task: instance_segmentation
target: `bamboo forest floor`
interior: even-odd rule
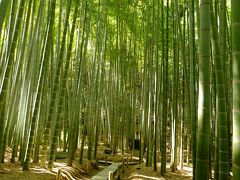
[[[192,179],[191,172],[191,168],[190,168],[186,166],[183,167],[183,170],[177,170],[177,171],[173,173],[169,168],[169,166],[168,164],[167,172],[164,176],[160,176],[160,164],[158,164],[158,171],[154,171],[152,167],[146,167],[144,163],[133,166],[129,166],[129,168],[126,168],[125,172],[120,174],[121,179],[126,180],[167,180],[171,180],[169,179],[176,180],[190,180]]]
[[[76,168],[71,168],[66,166],[67,162],[67,159],[61,159],[57,160],[54,164],[54,168],[52,172],[46,169],[41,167],[40,165],[35,163],[31,163],[29,171],[22,171],[22,167],[21,163],[17,161],[14,163],[10,163],[10,151],[6,156],[5,163],[0,164],[0,180],[56,180],[57,174],[60,168],[63,175],[61,179],[89,179],[96,174],[105,168],[107,166],[104,164],[99,164],[98,168],[91,166],[86,166],[86,157],[87,151],[84,152],[84,157],[85,157],[83,165],[79,165],[77,161],[72,165]],[[119,170],[120,179],[126,180],[130,179],[137,180],[145,179],[154,180],[167,180],[171,179],[178,180],[191,180],[191,167],[184,164],[183,170],[179,170],[174,173],[172,173],[169,167],[169,163],[167,166],[167,172],[162,178],[159,171],[160,167],[160,163],[158,163],[158,171],[154,171],[152,167],[146,167],[144,163],[140,164],[131,165],[124,167],[124,173],[122,169]],[[101,147],[97,155],[98,159],[102,160],[106,160],[109,162],[115,161],[116,162],[121,162],[123,157],[122,153],[114,156],[115,155],[103,155]],[[70,176],[66,175],[70,173],[75,175]],[[124,157],[129,156],[128,152]],[[135,155],[133,154],[133,160]]]

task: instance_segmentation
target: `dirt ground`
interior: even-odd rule
[[[146,167],[144,163],[136,165],[132,166],[130,166],[125,168],[124,173],[121,171],[120,175],[121,179],[126,180],[130,180],[128,179],[135,180],[171,180],[169,179],[178,180],[190,180],[192,179],[191,174],[191,168],[186,167],[185,166],[183,170],[177,170],[175,173],[171,172],[169,168],[167,168],[167,172],[164,176],[160,176],[160,164],[158,164],[158,171],[154,171],[153,168],[154,167]]]
[[[4,164],[0,164],[0,180],[56,180],[57,174],[60,168],[63,175],[61,179],[90,179],[94,175],[99,172],[106,167],[104,164],[102,165],[99,164],[99,168],[97,169],[91,166],[87,166],[87,162],[86,159],[84,165],[79,165],[77,161],[72,165],[76,168],[70,168],[66,166],[67,160],[65,159],[57,160],[54,164],[54,168],[52,172],[42,167],[38,164],[31,163],[29,171],[22,171],[22,167],[20,162],[12,163],[9,162],[8,158]],[[120,179],[126,180],[130,179],[135,180],[147,179],[152,180],[167,180],[171,179],[182,180],[191,180],[191,168],[184,166],[183,170],[179,170],[174,173],[171,172],[167,165],[167,172],[164,177],[160,176],[160,164],[158,164],[158,171],[154,171],[152,167],[146,167],[144,163],[140,164],[125,166],[124,173],[122,169],[119,170]],[[101,148],[97,156],[101,160],[106,160],[110,162],[122,161],[123,155],[120,154],[115,156],[111,155],[104,155]],[[130,156],[127,153],[126,156]]]
[[[129,165],[129,168],[125,167],[124,172],[124,174],[121,169],[120,172],[120,179],[127,180],[129,179],[134,180],[142,180],[140,179],[147,180],[168,180],[172,179],[177,180],[191,180],[190,169],[185,169],[188,167],[184,167],[184,170],[178,170],[177,172],[173,173],[168,169],[167,168],[167,172],[164,177],[161,177],[160,174],[159,170],[154,172],[152,167],[147,167],[143,164],[139,164],[137,165]],[[55,180],[56,178],[56,172],[51,172],[37,165],[33,165],[30,169],[30,171],[22,171],[22,167],[20,163],[3,163],[5,164],[1,164],[0,173],[0,179],[3,180]],[[87,176],[82,179],[90,179],[90,177],[100,171],[101,170],[92,170],[91,176]]]
[[[7,162],[6,163],[0,164],[0,179],[3,180],[54,180],[56,179],[56,175],[53,173],[43,168],[42,168],[38,165],[31,165],[31,167],[29,171],[22,171],[22,167],[20,162],[13,163]]]

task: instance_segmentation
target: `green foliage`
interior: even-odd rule
[[[200,11],[198,1],[136,0],[71,0],[26,0],[0,0],[0,143],[0,159],[4,161],[4,154],[7,147],[13,148],[13,163],[18,150],[25,169],[29,169],[29,165],[34,153],[34,160],[41,156],[43,166],[48,160],[50,170],[54,165],[54,157],[57,150],[68,150],[69,156],[68,163],[70,167],[76,159],[75,152],[80,152],[79,163],[83,163],[83,157],[84,146],[88,147],[88,160],[97,158],[98,143],[106,139],[115,154],[120,149],[123,154],[126,149],[133,149],[135,137],[139,140],[140,146],[139,158],[141,163],[145,157],[147,166],[153,166],[156,171],[158,158],[161,154],[161,174],[166,173],[167,154],[168,144],[172,145],[172,161],[174,170],[180,162],[184,162],[184,157],[180,152],[187,150],[183,143],[192,143],[192,156],[194,167],[197,159],[196,178],[201,179],[203,174],[207,180],[209,163],[208,152],[209,138],[211,129],[210,124],[210,94],[212,74],[210,70],[211,59],[216,58],[212,66],[218,68],[217,53],[210,57],[209,10],[209,0],[202,0]],[[211,92],[214,97],[226,98],[227,119],[231,119],[231,108],[232,93],[229,87],[231,76],[231,50],[233,50],[233,83],[234,117],[233,124],[234,138],[238,140],[238,71],[234,67],[238,67],[239,35],[239,7],[237,2],[233,0],[232,13],[233,25],[231,30],[228,17],[231,13],[229,3],[226,8],[226,43],[220,44],[220,49],[226,46],[226,68],[223,64],[224,77],[217,88],[218,94]],[[233,170],[238,179],[238,142],[234,140],[233,161]],[[215,19],[222,17],[223,12],[217,10],[220,4],[216,1]],[[198,135],[196,139],[197,103],[199,103],[198,122]],[[227,133],[220,127],[220,139]],[[223,120],[223,125],[231,129],[231,125]],[[223,143],[218,147],[225,149],[229,146]],[[198,144],[198,153],[196,158],[196,144]],[[171,142],[168,135],[172,131]],[[224,35],[219,36],[223,43]],[[222,26],[217,28],[222,32]],[[41,142],[37,137],[41,135]],[[192,128],[187,130],[191,123]],[[213,52],[218,50],[213,47]],[[222,160],[227,156],[222,155]],[[191,122],[185,121],[191,118]],[[218,110],[225,106],[221,105]]]

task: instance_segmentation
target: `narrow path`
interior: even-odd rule
[[[108,179],[109,173],[111,170],[113,173],[114,174],[115,173],[122,164],[123,163],[114,163],[112,164],[101,171],[91,178],[93,180]]]

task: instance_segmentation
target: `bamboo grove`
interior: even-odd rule
[[[171,170],[176,171],[178,165],[182,168],[184,163],[191,163],[193,168],[193,179],[229,179],[231,173],[234,180],[240,179],[240,25],[240,0],[234,0],[175,0],[60,0],[0,0],[0,142],[0,161],[4,164],[7,147],[12,149],[11,162],[22,161],[23,170],[28,170],[32,161],[50,169],[53,169],[56,152],[60,149],[68,152],[68,166],[72,166],[74,159],[83,164],[83,149],[87,145],[87,160],[97,159],[97,150],[99,142],[104,140],[109,143],[115,154],[119,152],[124,153],[125,149],[134,149],[135,139],[140,139],[139,160],[159,171],[162,176],[166,173],[166,166],[169,162]],[[157,163],[161,162],[160,168]]]

